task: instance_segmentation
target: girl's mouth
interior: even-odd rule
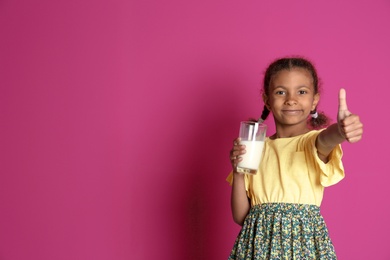
[[[283,113],[289,115],[295,115],[302,112],[300,111],[302,110],[282,110]]]

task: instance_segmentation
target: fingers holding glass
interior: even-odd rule
[[[240,138],[236,138],[233,143],[233,147],[231,151],[230,152],[230,159],[232,166],[234,170],[236,169],[237,165],[242,159],[240,156],[246,152],[245,147],[245,145],[241,145],[240,142]]]

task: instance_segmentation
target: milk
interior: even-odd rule
[[[241,141],[240,144],[246,146],[246,153],[240,156],[241,158],[242,156],[242,161],[238,164],[237,171],[243,173],[255,174],[256,173],[261,161],[262,153],[264,145],[264,141]]]

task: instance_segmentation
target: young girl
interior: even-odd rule
[[[263,92],[264,109],[260,121],[265,120],[271,111],[275,122],[276,133],[266,139],[261,163],[256,175],[248,175],[237,173],[236,166],[242,160],[240,156],[245,153],[245,146],[240,144],[240,138],[234,139],[234,146],[230,153],[230,158],[233,169],[227,180],[232,184],[231,205],[234,222],[242,226],[230,255],[229,259],[336,259],[336,255],[323,218],[320,213],[320,206],[323,196],[324,188],[337,183],[344,177],[344,170],[341,159],[342,153],[340,144],[345,141],[353,143],[362,139],[363,127],[358,116],[350,113],[347,107],[345,90],[341,89],[339,95],[339,105],[336,123],[320,130],[316,130],[327,125],[328,118],[322,113],[317,113],[317,105],[320,99],[318,78],[316,70],[310,62],[302,58],[282,58],[273,62],[266,71],[264,79]]]

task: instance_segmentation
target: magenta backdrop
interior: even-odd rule
[[[390,259],[388,246],[390,227],[388,146],[389,138],[380,131],[388,117],[390,86],[388,81],[390,53],[390,5],[389,1],[262,1],[137,1],[113,0],[51,1],[1,0],[0,5],[1,162],[0,189],[0,260],[140,259],[226,259],[240,228],[232,222],[230,210],[230,188],[224,179],[230,170],[228,154],[232,141],[237,135],[239,120],[259,116],[262,106],[259,91],[262,74],[267,64],[278,56],[300,54],[313,60],[322,79],[323,89],[320,107],[335,119],[338,89],[345,86],[350,110],[360,115],[365,125],[364,139],[358,144],[344,144],[346,177],[341,183],[326,190],[322,208],[340,260]],[[266,120],[273,132],[273,120]]]

